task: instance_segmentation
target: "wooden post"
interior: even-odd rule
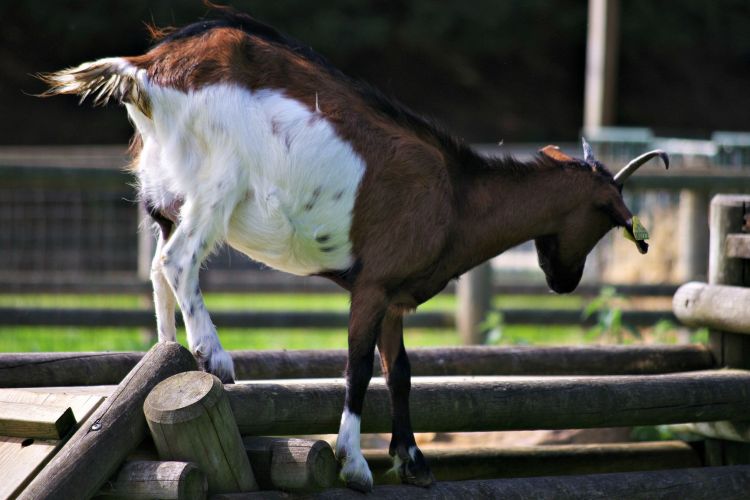
[[[142,408],[147,394],[161,380],[176,373],[196,368],[195,360],[189,351],[175,342],[163,342],[154,346],[132,370],[116,389],[82,425],[79,429],[22,493],[19,499],[57,499],[88,498],[96,494],[109,477],[113,475],[129,453],[138,446],[146,433],[146,424]]]
[[[124,464],[113,478],[105,484],[98,494],[103,496],[136,499],[201,500],[206,498],[207,492],[207,483],[205,475],[192,463],[183,462],[131,461]]]
[[[745,224],[745,218],[750,211],[750,195],[717,195],[712,199],[710,211],[710,244],[709,267],[709,283],[715,285],[750,286],[750,259],[731,258],[727,256],[727,235],[734,233],[741,233]],[[709,344],[718,363],[723,366],[746,369],[750,368],[750,336],[718,330],[709,330]],[[750,444],[730,444],[717,440],[711,445],[715,451],[709,454],[709,458],[720,456],[723,464],[750,463]],[[720,449],[717,454],[716,448]]]
[[[160,459],[195,462],[207,476],[209,491],[213,493],[224,492],[251,491],[258,488],[222,384],[218,378],[205,372],[191,371],[168,378],[155,387],[144,401],[144,413]]]
[[[618,45],[619,33],[619,0],[589,0],[584,109],[584,134],[590,134],[602,126],[613,124],[615,119],[616,83]]]
[[[337,462],[330,446],[326,441],[289,438],[243,437],[244,446],[261,489],[300,492],[316,491],[333,487],[337,478]]]
[[[467,345],[483,344],[485,340],[485,332],[478,327],[484,321],[491,307],[492,291],[492,270],[490,262],[485,262],[466,273],[458,280],[457,289],[457,308],[456,321],[459,333],[463,343]]]
[[[678,217],[679,238],[678,249],[678,265],[680,281],[703,280],[707,274],[709,238],[708,215],[709,200],[707,191],[698,189],[684,189],[680,191]]]
[[[678,319],[687,326],[694,327],[707,327],[712,329],[748,335],[750,330],[750,288],[720,285],[708,285],[704,283],[692,282],[684,285],[676,292],[673,301],[673,309]]]

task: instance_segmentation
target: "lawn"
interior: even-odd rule
[[[134,328],[66,328],[34,327],[0,327],[0,352],[63,351],[146,350],[152,342],[147,333]],[[280,349],[345,348],[347,340],[346,329],[222,329],[219,335],[226,349]],[[209,310],[320,311],[348,311],[349,299],[345,294],[275,294],[206,294],[205,299]],[[49,295],[0,295],[0,307],[85,308],[137,309],[147,307],[145,297],[134,295]],[[577,344],[585,341],[585,329],[573,326],[553,326],[515,325],[506,327],[497,341],[504,344]],[[493,305],[504,308],[533,307],[581,309],[584,300],[575,296],[519,296],[498,296]],[[410,328],[405,331],[406,347],[459,345],[460,341],[455,330]],[[455,296],[448,294],[441,294],[421,306],[419,311],[453,311],[455,307]],[[184,343],[184,331],[178,332],[178,340]]]

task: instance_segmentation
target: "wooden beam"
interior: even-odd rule
[[[687,326],[696,327],[706,327],[717,330],[750,335],[750,288],[733,286],[713,285],[696,282],[684,284],[673,297],[673,310],[678,319]]]
[[[82,425],[57,454],[26,488],[18,498],[25,499],[48,498],[88,498],[96,494],[108,478],[112,476],[125,458],[140,442],[146,434],[146,424],[142,409],[147,393],[159,382],[168,376],[188,370],[197,368],[195,360],[187,350],[174,342],[163,342],[154,346],[119,385],[114,392]]]
[[[616,102],[616,83],[619,35],[619,0],[589,0],[584,107],[584,129],[587,133],[605,125],[610,125],[615,122]]]
[[[444,432],[605,427],[689,422],[698,419],[706,421],[744,419],[750,411],[750,372],[738,370],[718,370],[662,375],[550,377],[413,377],[410,401],[412,422],[416,432]],[[263,381],[245,383],[225,387],[241,433],[245,435],[283,435],[337,433],[344,397],[344,380],[321,379],[315,380]],[[391,422],[388,391],[381,379],[374,379],[367,393],[361,425],[363,432],[390,432]],[[268,404],[269,394],[273,394],[273,405]]]
[[[470,499],[477,498],[495,498],[524,499],[533,494],[533,498],[552,498],[561,500],[593,498],[622,498],[650,500],[682,498],[700,498],[733,499],[746,498],[750,487],[750,466],[710,467],[656,471],[567,476],[444,482],[435,483],[429,488],[395,485],[376,486],[369,496],[380,499],[411,500],[442,498]],[[251,494],[215,495],[212,500],[292,499],[296,497],[280,492],[260,492]],[[326,491],[316,495],[305,494],[304,499],[346,500],[363,498],[362,493],[342,488]]]
[[[708,369],[715,365],[708,347],[697,345],[572,346],[557,347],[503,346],[480,346],[437,348],[414,348],[408,350],[413,375],[595,375],[651,374]],[[0,387],[37,387],[117,384],[135,365],[144,354],[135,352],[113,353],[22,353],[0,354]],[[346,364],[347,350],[336,350],[296,350],[230,351],[239,380],[340,377]],[[375,373],[380,374],[380,362],[376,352]]]
[[[198,371],[190,371],[172,376],[161,382],[150,393],[142,406],[149,429],[161,459],[195,462],[206,475],[209,492],[216,493],[222,492],[251,491],[259,489],[235,422],[221,381],[213,375]]]
[[[566,445],[549,445],[505,448],[477,448],[473,447],[436,449],[421,448],[437,481],[451,481],[541,476],[640,471],[698,467],[702,465],[700,456],[689,444],[679,441]],[[399,477],[388,470],[394,465],[386,450],[364,450],[364,455],[373,473],[375,484],[399,484]]]
[[[0,436],[47,439],[60,439],[66,436],[76,422],[71,408],[36,404],[8,402],[0,402]]]
[[[480,326],[486,319],[491,309],[492,295],[492,268],[490,262],[485,262],[467,272],[458,280],[456,292],[457,296],[456,307],[456,323],[459,335],[464,345],[479,345],[484,344],[486,333]]]
[[[207,484],[206,477],[195,464],[186,462],[166,461],[139,461],[125,462],[112,479],[108,481],[98,493],[100,496],[134,499],[202,500],[207,496]]]

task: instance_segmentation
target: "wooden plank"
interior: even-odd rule
[[[573,346],[568,347],[482,346],[439,348],[415,348],[408,351],[413,375],[531,375],[536,374],[559,375],[595,375],[646,374],[707,369],[714,366],[714,361],[708,348],[702,345],[666,346],[650,345],[646,346]],[[0,354],[0,386],[7,387],[38,386],[36,387],[115,384],[142,358],[142,353],[90,353],[24,353]],[[342,350],[295,350],[231,351],[238,379],[271,379],[325,377],[340,377],[346,362],[347,352]],[[380,373],[380,358],[376,355],[374,366],[376,375]]]
[[[568,445],[553,445],[501,448],[454,447],[442,449],[421,448],[437,481],[448,481],[581,474],[640,471],[698,467],[702,466],[700,455],[688,444],[680,441]],[[376,484],[399,484],[399,476],[389,471],[394,465],[386,450],[364,450],[363,453],[373,473]]]
[[[72,410],[68,407],[59,407],[35,404],[8,402],[0,402],[0,436],[48,439],[61,439],[69,432],[76,423]]]
[[[673,299],[673,310],[678,319],[687,326],[696,327],[706,327],[716,330],[750,335],[750,288],[735,286],[713,285],[696,282],[686,284],[679,288]]]
[[[28,390],[16,389],[0,389],[0,402],[27,403],[59,407],[71,407],[76,422],[84,421],[101,403],[105,399],[100,395],[76,395],[63,393],[37,392]]]
[[[26,438],[0,437],[0,471],[2,471],[2,481],[0,481],[0,498],[13,498],[23,489],[56,452],[61,445],[61,441]]]
[[[513,500],[524,500],[529,498],[565,500],[624,498],[636,500],[705,499],[739,500],[746,499],[750,490],[750,466],[739,465],[722,467],[709,467],[656,471],[547,477],[441,482],[437,482],[427,489],[414,486],[390,485],[376,486],[368,496],[377,499],[412,500],[443,498],[457,499],[498,498]],[[297,498],[339,500],[364,498],[361,493],[342,488],[329,490],[316,494],[297,496],[279,492],[263,492],[239,494],[215,495],[211,500],[247,500],[264,499],[269,500]]]
[[[605,427],[744,419],[750,413],[750,372],[739,370],[718,370],[660,375],[543,377],[413,377],[410,401],[413,428],[418,432],[481,431]],[[335,379],[313,380],[255,381],[225,387],[236,419],[242,435],[282,435],[335,433],[338,429],[344,396],[344,381]],[[367,393],[361,425],[363,432],[390,432],[391,422],[388,391],[381,379],[373,379]]]
[[[726,242],[725,246],[726,256],[730,258],[735,258],[750,259],[750,234],[730,234],[726,236]]]
[[[154,346],[122,382],[111,396],[88,418],[55,456],[23,491],[20,498],[30,499],[47,498],[53,495],[57,498],[88,498],[96,494],[107,479],[112,476],[128,454],[135,449],[146,434],[146,425],[142,407],[147,394],[157,383],[171,375],[196,368],[195,359],[187,350],[175,342],[161,342]]]

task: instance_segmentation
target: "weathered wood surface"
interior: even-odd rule
[[[463,345],[480,345],[485,343],[486,329],[480,328],[492,306],[492,280],[493,272],[490,262],[484,262],[461,276],[456,285],[456,326]]]
[[[24,490],[19,498],[25,499],[52,498],[66,499],[75,498],[87,498],[93,496],[115,472],[125,458],[142,440],[146,432],[146,424],[142,409],[143,403],[148,393],[158,382],[171,375],[196,368],[195,358],[185,349],[175,342],[164,342],[154,346],[128,375],[105,402],[100,405],[63,447]]]
[[[750,466],[739,465],[722,467],[710,467],[656,471],[566,476],[444,482],[437,482],[429,488],[397,485],[376,486],[368,497],[393,500],[501,498],[505,500],[549,499],[562,500],[612,499],[653,500],[694,499],[711,499],[734,500],[747,499],[750,488]],[[339,488],[312,495],[299,495],[271,492],[244,494],[214,495],[211,500],[246,500],[265,499],[270,500],[299,498],[328,500],[359,499],[366,498],[362,494],[348,489]]]
[[[0,387],[15,387],[93,385],[118,384],[144,355],[139,352],[119,352],[113,353],[91,352],[81,353],[12,353],[0,354]]]
[[[88,418],[91,413],[99,406],[104,399],[102,396],[90,395],[68,394],[64,392],[53,392],[40,391],[38,388],[34,390],[28,389],[0,389],[0,402],[25,403],[58,407],[71,407],[76,422],[81,422]]]
[[[479,346],[408,349],[414,376],[431,375],[565,375],[646,374],[707,369],[713,367],[714,362],[709,349],[702,345],[678,346],[581,346],[571,347]],[[117,384],[122,378],[142,357],[142,353],[133,352],[113,353],[26,353],[0,354],[0,387],[64,386]],[[347,350],[297,350],[231,351],[238,379],[247,380],[322,377],[338,377],[342,375],[346,362]],[[380,374],[380,363],[376,353],[375,374]]]
[[[290,438],[244,437],[243,442],[257,480],[261,489],[304,492],[321,490],[335,486],[337,478],[337,462],[331,447],[326,441]]]
[[[486,431],[532,429],[556,429],[660,424],[686,422],[745,419],[750,411],[750,372],[738,370],[718,370],[658,375],[551,377],[413,377],[410,402],[413,427],[416,432]],[[344,397],[344,381],[335,379],[267,381],[250,382],[225,387],[236,419],[242,435],[283,435],[337,433]],[[391,427],[388,392],[381,379],[373,379],[365,399],[362,432],[389,432]]]
[[[161,459],[195,462],[207,477],[209,492],[254,491],[258,487],[222,384],[218,378],[205,372],[191,371],[172,376],[158,384],[150,393],[143,404],[143,409],[149,429]]]
[[[54,440],[46,440],[26,438],[0,437],[0,485],[0,498],[14,498],[31,480],[60,447],[62,442]]]
[[[62,439],[72,428],[76,423],[71,407],[61,407],[27,403],[5,402],[0,402],[0,436],[48,439]]]
[[[421,448],[436,479],[440,481],[450,481],[560,475],[640,471],[698,467],[702,466],[700,455],[689,445],[680,441],[596,444],[574,445],[551,445],[504,448],[477,448],[473,447],[437,449]],[[386,450],[364,450],[364,455],[373,473],[375,484],[401,484],[397,475],[390,471],[393,465],[392,459]]]
[[[673,310],[678,319],[687,326],[696,327],[707,327],[713,329],[737,333],[750,334],[750,288],[734,286],[713,285],[697,282],[690,282],[679,288],[673,299]]]
[[[206,498],[207,492],[207,483],[205,475],[195,464],[175,461],[130,461],[123,464],[116,474],[111,480],[107,481],[98,494],[103,496],[110,497],[134,499],[200,500]]]
[[[726,236],[726,257],[735,258],[750,259],[750,234],[730,234]]]

